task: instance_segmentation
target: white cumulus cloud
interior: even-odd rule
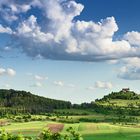
[[[114,35],[119,29],[116,21],[114,17],[108,17],[97,22],[92,21],[76,20],[75,17],[79,16],[84,9],[84,5],[80,4],[73,0],[42,0],[38,1],[36,0],[26,1],[19,2],[15,0],[7,1],[9,0],[2,0],[0,3],[0,9],[2,16],[3,20],[7,21],[8,19],[14,24],[15,20],[17,20],[19,24],[15,24],[15,27],[11,29],[10,27],[4,27],[1,24],[2,32],[12,32],[12,36],[16,39],[17,43],[17,48],[22,48],[23,52],[27,54],[28,56],[37,58],[38,56],[42,58],[48,59],[63,60],[88,61],[98,61],[111,60],[115,61],[121,58],[134,57],[140,57],[140,48],[139,44],[140,40],[140,33],[134,31],[126,33],[122,38],[118,39],[114,39]],[[32,15],[28,15],[28,17],[22,16],[21,12],[25,14],[30,10],[35,7],[38,8],[41,18],[43,22],[43,26],[39,21],[39,17],[32,12]],[[5,9],[2,7],[5,6]]]
[[[6,73],[6,70],[4,68],[0,68],[0,75],[2,75]]]
[[[132,45],[140,47],[140,32],[134,31],[130,32],[129,32],[124,35],[124,39],[126,40]]]
[[[3,33],[12,34],[12,32],[11,28],[7,27],[3,27],[0,23],[0,33]]]
[[[9,76],[15,76],[16,75],[16,71],[10,68],[8,68],[6,72]]]
[[[94,86],[95,88],[104,89],[111,89],[113,86],[114,85],[110,82],[106,82],[99,81],[95,82]]]
[[[37,75],[34,75],[34,78],[37,80],[47,80],[48,78],[49,77]]]
[[[123,60],[124,62],[124,66],[122,66],[119,70],[118,77],[126,80],[140,80],[140,58],[136,57],[134,58],[128,58]]]
[[[11,76],[15,76],[16,75],[16,71],[14,69],[10,68],[4,69],[6,68],[0,68],[0,76],[4,75]]]
[[[64,86],[64,82],[62,81],[54,81],[54,83],[53,81],[54,85],[62,87]]]

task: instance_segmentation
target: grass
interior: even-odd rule
[[[137,103],[138,105],[140,102],[140,100],[130,100],[116,99],[112,99],[110,100],[108,101],[110,102],[99,102],[99,104],[106,105],[113,104],[117,106],[124,107],[128,107],[129,104],[132,104],[137,107]]]
[[[16,134],[19,134],[20,133],[26,136],[31,136],[35,137],[33,136],[38,136],[38,134],[39,134],[41,130],[45,129],[47,126],[47,122],[39,121],[35,121],[33,122],[19,123],[11,123],[11,125],[5,126],[1,128],[4,129],[9,132]]]
[[[124,134],[118,133],[109,133],[105,134],[97,134],[85,135],[83,136],[84,140],[139,140],[140,138],[140,134],[139,133],[135,133],[129,134],[131,133],[127,134],[129,133]]]
[[[122,140],[139,140],[140,138],[140,125],[133,125],[123,126],[118,124],[114,125],[110,123],[77,123],[73,124],[64,124],[64,129],[63,127],[62,133],[66,133],[66,129],[70,127],[71,126],[83,136],[84,140]],[[30,136],[34,137],[38,136],[43,129],[47,129],[47,124],[55,123],[59,124],[57,122],[47,121],[32,121],[34,122],[17,123],[11,122],[11,124],[7,126],[1,127],[1,128],[6,130],[7,131],[12,133],[17,134],[21,133],[26,136]]]
[[[75,130],[79,131],[82,135],[84,139],[85,140],[110,140],[108,139],[115,140],[139,140],[140,138],[140,129],[139,125],[136,129],[134,126],[129,127],[117,125],[114,125],[106,123],[80,123],[80,124],[75,126],[76,128]]]
[[[90,109],[89,110],[85,109],[87,110],[81,109],[56,109],[54,112],[62,114],[71,114],[78,115],[82,115],[87,114],[85,115],[91,114],[89,115],[94,114],[96,113],[94,111]]]

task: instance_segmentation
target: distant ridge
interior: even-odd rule
[[[53,109],[57,109],[70,108],[71,106],[71,102],[58,100],[46,98],[41,96],[35,95],[29,92],[23,91],[14,90],[12,89],[8,90],[4,89],[0,89],[0,109],[7,109],[7,112],[9,108],[10,112],[12,110],[17,110],[22,113],[22,112],[37,113],[52,111]]]

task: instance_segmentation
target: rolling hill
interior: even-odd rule
[[[105,96],[101,99],[97,99],[95,102],[103,105],[109,105],[109,104],[114,106],[118,106],[121,107],[119,106],[125,107],[129,107],[127,108],[132,107],[136,107],[136,108],[140,107],[140,95],[136,93],[133,91],[127,90],[129,91],[122,90],[118,92],[113,92]]]
[[[0,112],[4,112],[8,113],[9,112],[14,113],[18,112],[23,113],[29,112],[35,114],[33,113],[49,112],[47,111],[51,112],[54,109],[58,109],[69,108],[71,107],[71,103],[66,101],[56,100],[47,98],[32,94],[29,92],[23,91],[19,91],[11,89],[10,90],[2,89],[0,91]]]

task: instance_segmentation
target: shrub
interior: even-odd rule
[[[63,135],[59,133],[53,133],[49,130],[45,130],[41,133],[39,137],[37,137],[37,140],[83,140],[83,139],[80,134],[75,131],[72,127],[71,127],[67,129],[68,134]],[[5,130],[1,130],[0,133],[0,140],[32,140],[32,137],[25,137],[22,135],[21,134],[17,135],[13,135],[4,131]]]

